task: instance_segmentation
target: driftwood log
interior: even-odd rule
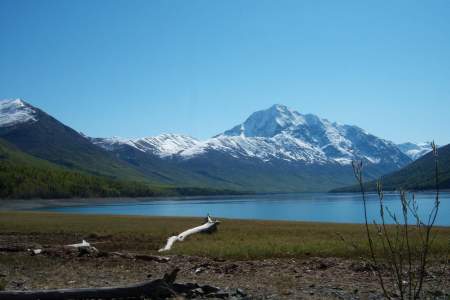
[[[37,300],[35,299],[46,300],[73,299],[123,299],[147,297],[154,299],[165,299],[176,295],[172,288],[179,269],[174,269],[171,273],[164,275],[163,279],[158,279],[150,282],[146,282],[138,284],[121,287],[86,288],[74,289],[37,290],[33,291],[4,291],[0,292],[0,299],[23,300]]]
[[[166,244],[163,248],[159,249],[159,252],[162,252],[170,250],[175,242],[178,241],[182,241],[187,237],[190,235],[197,233],[211,233],[216,231],[217,229],[217,225],[221,222],[213,219],[208,215],[206,219],[204,224],[193,228],[191,228],[183,232],[176,236],[172,236],[168,238]]]

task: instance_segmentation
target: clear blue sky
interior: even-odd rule
[[[282,103],[303,113],[313,113],[333,121],[357,125],[376,135],[398,142],[411,141],[418,142],[434,138],[439,143],[450,143],[450,0],[362,1],[274,1],[250,0],[238,1],[152,0],[132,1],[0,0],[0,98],[20,97],[53,115],[70,126],[92,136],[108,136],[139,137],[167,132],[182,133],[201,138],[212,136],[242,122],[251,112],[266,108],[275,103]]]

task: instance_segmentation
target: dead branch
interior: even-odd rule
[[[139,298],[145,296],[154,299],[163,299],[174,296],[176,295],[172,288],[179,269],[174,269],[171,273],[164,275],[163,279],[158,279],[150,282],[146,282],[138,284],[120,287],[87,288],[73,289],[38,290],[32,291],[6,291],[0,292],[0,299],[21,300],[33,300],[37,299],[44,300],[73,299],[109,299],[132,298]]]

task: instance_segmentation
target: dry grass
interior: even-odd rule
[[[279,257],[331,256],[352,258],[367,255],[369,252],[363,225],[272,221],[251,221],[222,219],[217,233],[211,235],[203,234],[190,237],[184,242],[176,243],[170,254],[177,254],[203,256],[233,259],[253,259]],[[146,217],[134,216],[105,216],[81,215],[35,212],[0,212],[0,235],[14,235],[22,242],[26,239],[31,242],[37,242],[41,244],[70,243],[79,242],[81,238],[86,238],[90,241],[98,241],[102,243],[97,246],[106,251],[119,251],[124,250],[154,253],[164,244],[167,237],[202,223],[204,219],[198,218]],[[450,234],[450,228],[436,228],[433,233],[437,235],[431,251],[435,255],[444,255],[448,247],[448,241]],[[356,250],[340,239],[339,234],[358,246]]]

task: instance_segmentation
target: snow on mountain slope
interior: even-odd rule
[[[163,134],[156,136],[133,140],[133,142],[136,148],[144,152],[151,152],[158,155],[162,157],[169,156],[177,154],[198,144],[200,142],[192,137],[176,134]]]
[[[129,139],[117,137],[114,137],[110,138],[89,138],[92,143],[105,149],[105,150],[112,151],[116,149],[116,147],[120,147],[122,145],[128,145],[134,147],[135,147],[134,143]]]
[[[416,160],[432,150],[431,145],[432,144],[428,142],[416,144],[407,142],[408,143],[397,144],[398,148],[405,154],[411,158],[412,160]]]
[[[245,158],[258,159],[265,162],[275,160],[292,161],[310,164],[321,164],[332,163],[342,165],[349,165],[354,159],[360,159],[373,164],[387,164],[398,168],[412,161],[399,150],[393,143],[376,137],[355,126],[337,124],[310,114],[303,115],[282,105],[275,105],[270,108],[253,113],[246,121],[208,140],[200,141],[183,135],[165,134],[159,136],[139,139],[122,140],[118,139],[97,139],[96,143],[106,149],[114,145],[126,144],[134,147],[144,152],[156,154],[161,157],[177,157],[186,160],[213,152],[218,152],[229,155],[235,158]]]
[[[4,100],[0,100],[0,127],[8,127],[23,123],[30,121],[36,121],[36,111],[32,107],[28,105],[20,99],[6,99]]]
[[[275,105],[267,109],[253,113],[245,122],[215,137],[214,144],[220,143],[224,147],[229,146],[228,139],[234,139],[235,153],[262,158],[266,160],[277,159],[296,161],[302,161],[306,163],[336,163],[347,166],[352,160],[361,159],[373,164],[386,163],[401,166],[410,161],[396,147],[393,143],[376,137],[355,126],[343,125],[323,119],[311,114],[303,115],[282,105]],[[190,156],[195,151],[200,154],[205,149],[198,149],[202,144],[193,149],[185,150],[180,154]],[[202,148],[211,148],[211,141],[207,141]],[[266,148],[270,151],[259,151]],[[215,145],[216,149],[221,147]],[[241,138],[236,140],[237,136]]]
[[[198,140],[188,136],[176,134],[162,134],[154,137],[150,137],[134,139],[127,139],[115,137],[111,138],[98,138],[92,139],[93,143],[109,151],[114,150],[115,147],[126,144],[135,148],[143,152],[150,153],[163,157],[175,155],[200,143]]]
[[[253,137],[249,138],[244,136],[227,136],[221,135],[211,139],[202,142],[179,153],[179,156],[188,159],[212,151],[216,151],[226,153],[236,158],[255,158],[266,162],[275,159],[280,159],[288,161],[302,161],[312,163],[323,163],[327,161],[327,158],[322,151],[314,148],[300,140],[280,134],[272,138],[260,137]]]

